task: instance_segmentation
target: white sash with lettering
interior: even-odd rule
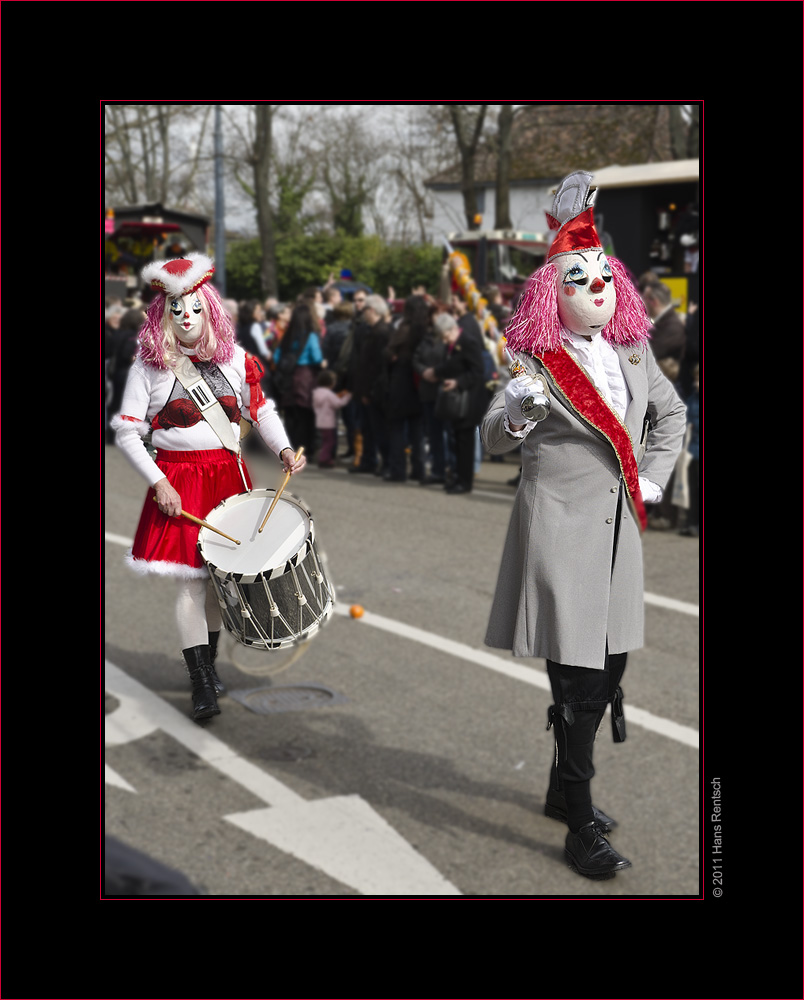
[[[219,438],[224,447],[236,456],[242,479],[247,490],[248,486],[243,472],[239,438],[236,434],[230,421],[210,387],[201,376],[188,356],[182,355],[180,361],[174,368],[175,374],[207,422]]]

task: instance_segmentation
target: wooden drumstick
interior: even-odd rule
[[[259,533],[262,532],[269,517],[277,503],[283,491],[290,479],[292,473],[288,472],[275,496],[267,513],[259,529]],[[295,456],[295,462],[299,461],[304,451],[304,447],[300,447]]]
[[[183,510],[180,511],[182,516],[202,527],[206,528],[224,537],[238,545],[242,544],[241,542],[216,528],[207,522],[196,517]],[[151,498],[157,503],[157,497]]]

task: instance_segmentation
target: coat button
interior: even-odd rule
[[[609,490],[612,494],[617,493],[618,489],[617,487],[613,487]]]
[[[613,523],[613,518],[607,518],[606,521],[607,524],[609,524]]]

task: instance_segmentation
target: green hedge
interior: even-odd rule
[[[279,301],[291,301],[307,287],[324,285],[331,274],[339,275],[342,269],[350,270],[354,279],[364,283],[383,296],[387,295],[389,286],[393,287],[398,298],[404,298],[415,285],[424,284],[433,295],[437,292],[443,253],[436,245],[385,245],[376,237],[356,237],[321,235],[284,239],[277,242],[276,259]],[[256,239],[229,244],[227,248],[226,261],[227,296],[239,300],[263,297],[259,279],[261,256],[260,244]]]

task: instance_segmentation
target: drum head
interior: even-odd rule
[[[232,541],[206,528],[201,528],[199,534],[199,550],[205,561],[223,572],[253,577],[284,565],[301,550],[312,531],[312,519],[298,499],[286,493],[282,494],[261,532],[260,528],[275,496],[275,490],[255,490],[226,499],[205,518],[209,524],[240,542]]]

